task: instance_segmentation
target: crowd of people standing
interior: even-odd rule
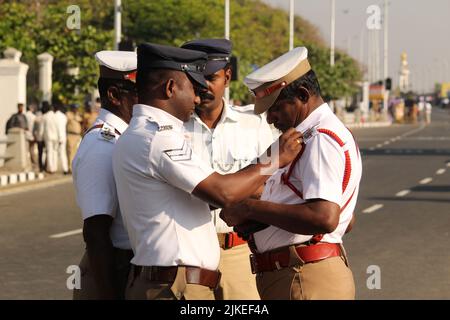
[[[78,104],[65,105],[61,103],[57,103],[51,104],[47,101],[43,101],[39,107],[35,104],[30,104],[25,113],[24,108],[24,104],[18,103],[18,111],[9,118],[6,125],[6,135],[13,128],[19,128],[24,131],[29,148],[28,149],[30,159],[32,166],[42,172],[46,172],[52,174],[60,170],[65,174],[70,174],[72,170],[71,164],[82,138],[83,133],[91,127],[98,115],[98,111],[100,107],[100,103],[98,99],[95,103],[87,102],[86,103],[82,112]]]

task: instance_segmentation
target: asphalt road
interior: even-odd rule
[[[355,279],[358,299],[450,299],[450,172],[450,116],[448,111],[435,109],[432,125],[396,125],[386,128],[370,128],[353,130],[362,151],[364,171],[356,213],[357,219],[354,229],[344,240]],[[0,193],[0,281],[2,285],[0,299],[71,299],[72,292],[66,287],[66,281],[70,274],[66,273],[67,268],[78,263],[84,249],[80,228],[82,224],[79,211],[75,204],[74,191],[70,182],[54,186],[5,195]]]

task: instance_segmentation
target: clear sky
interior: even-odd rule
[[[400,56],[403,51],[407,53],[411,74],[411,83],[416,90],[430,89],[434,82],[450,81],[450,0],[389,0],[389,47],[389,74],[393,79],[395,85],[397,85],[400,66]],[[365,12],[370,5],[378,5],[383,15],[383,0],[336,0],[336,46],[346,51],[350,48],[350,55],[359,60],[361,56],[360,41],[363,33],[363,59],[366,67],[369,61],[367,56],[369,39],[366,24],[369,15]],[[330,34],[331,0],[294,0],[295,13],[305,18],[318,27],[326,43],[330,45]],[[289,0],[262,0],[268,4],[289,10]],[[383,28],[379,33],[380,75],[383,76]]]

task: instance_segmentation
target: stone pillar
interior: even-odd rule
[[[5,131],[6,123],[11,115],[17,112],[17,103],[23,103],[26,105],[26,77],[29,66],[24,63],[20,62],[21,52],[13,48],[8,48],[3,52],[4,56],[4,59],[0,59],[0,95],[1,99],[0,114],[0,166],[3,166],[3,158],[6,146],[7,145],[1,141],[6,141]]]
[[[52,68],[53,56],[48,53],[43,53],[37,56],[39,64],[39,88],[42,93],[42,101],[51,101],[52,93]]]
[[[5,160],[4,169],[11,171],[16,171],[20,172],[28,170],[31,168],[30,161],[28,154],[28,143],[25,137],[25,131],[20,128],[12,128],[8,131],[7,140],[7,146],[6,151],[4,156]]]

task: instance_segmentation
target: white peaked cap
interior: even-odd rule
[[[308,72],[311,68],[308,61],[308,50],[304,47],[298,47],[286,53],[260,68],[246,76],[244,82],[249,89],[253,91],[256,97],[255,104],[255,113],[257,114],[262,113],[269,109],[278,97],[282,89]]]
[[[103,66],[115,71],[126,72],[133,71],[137,69],[137,56],[136,52],[128,51],[100,51],[95,54],[95,57],[100,66]]]

